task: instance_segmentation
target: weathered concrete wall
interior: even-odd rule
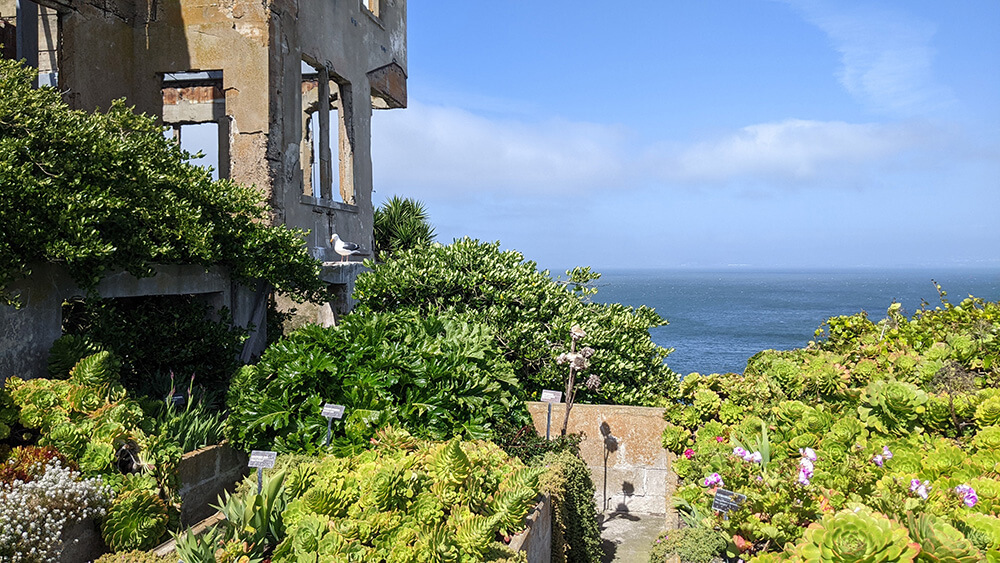
[[[579,452],[591,470],[596,490],[595,500],[599,512],[631,512],[653,514],[666,514],[670,497],[677,484],[669,468],[669,454],[661,445],[665,423],[662,408],[579,404],[572,407],[568,427],[568,433],[583,435]],[[548,403],[529,402],[528,407],[539,435],[545,436]],[[559,435],[563,423],[565,404],[553,404],[551,435]]]
[[[526,529],[512,538],[510,542],[509,547],[516,552],[525,552],[528,563],[550,563],[552,547],[552,515],[551,498],[546,494],[535,506],[526,518]]]
[[[188,453],[183,456],[178,468],[181,485],[179,492],[182,500],[181,517],[181,526],[189,526],[210,516],[217,511],[211,506],[224,491],[233,492],[239,481],[249,473],[247,454],[236,450],[224,444],[204,448]]]
[[[380,0],[375,14],[359,2],[222,0],[40,0],[44,4],[61,12],[62,48],[58,52],[59,84],[72,106],[82,109],[107,108],[113,100],[123,97],[139,111],[163,118],[162,78],[164,73],[221,70],[228,132],[228,163],[219,166],[234,180],[258,187],[272,206],[273,221],[312,231],[309,247],[322,247],[334,232],[371,250],[372,244],[372,169],[370,143],[371,108],[406,107],[406,0]],[[299,149],[303,132],[300,62],[305,59],[329,72],[338,99],[340,120],[341,146],[332,148],[341,155],[339,193],[322,200],[303,193],[303,169]],[[54,40],[41,39],[40,52],[50,66],[55,62]],[[53,9],[43,13],[44,22],[55,22]]]
[[[62,335],[62,305],[65,300],[86,296],[61,265],[49,263],[31,265],[32,275],[10,285],[7,289],[21,301],[21,309],[0,305],[0,384],[11,376],[26,378],[46,376],[48,351],[53,342]],[[162,265],[157,267],[157,275],[147,278],[136,278],[130,274],[122,272],[111,273],[100,282],[96,290],[97,297],[117,298],[153,295],[205,295],[212,306],[229,308],[237,325],[246,327],[251,315],[248,311],[254,306],[251,290],[232,283],[226,270],[218,267],[206,270],[203,266],[178,265]]]

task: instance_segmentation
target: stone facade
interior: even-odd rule
[[[583,435],[579,453],[590,468],[596,489],[595,501],[599,513],[617,513],[668,514],[670,499],[676,486],[676,477],[669,468],[670,454],[661,445],[665,422],[662,408],[604,405],[577,404],[571,408],[567,429],[568,433]],[[528,407],[538,434],[545,437],[548,414],[548,403],[528,402]],[[565,403],[552,404],[550,436],[560,435],[564,417]]]
[[[182,142],[194,135],[217,152],[217,175],[259,188],[270,206],[273,222],[308,231],[307,244],[313,256],[325,262],[322,277],[340,298],[328,306],[303,306],[304,320],[329,324],[352,306],[350,296],[360,264],[341,264],[328,243],[333,233],[362,246],[361,260],[373,247],[372,171],[370,137],[372,110],[406,107],[406,0],[37,0],[0,0],[0,56],[21,58],[40,70],[39,84],[57,86],[73,109],[105,109],[121,97],[138,111],[158,118]],[[40,266],[11,292],[24,294],[29,308],[16,310],[0,306],[0,381],[10,375],[41,376],[48,348],[59,335],[59,300],[79,293],[59,269]],[[202,276],[185,270],[182,282],[171,281],[171,268],[161,268],[156,278],[142,282],[142,290],[128,290],[138,282],[129,276],[104,280],[100,296],[155,295],[160,285],[173,295],[179,282],[188,293],[214,295],[238,316],[262,328],[256,306],[230,302],[244,293],[214,274]]]

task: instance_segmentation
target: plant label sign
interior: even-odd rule
[[[261,469],[262,468],[273,468],[276,461],[277,452],[273,451],[265,451],[253,450],[250,455],[249,460],[248,467]]]
[[[562,392],[553,390],[543,390],[541,394],[541,401],[549,403],[560,403],[562,399]]]
[[[322,416],[329,419],[334,419],[332,418],[340,419],[342,418],[346,408],[342,405],[338,405],[327,403],[323,407],[322,412]]]
[[[746,499],[746,495],[723,489],[718,489],[713,499],[712,508],[713,511],[725,513],[739,509],[742,504]]]

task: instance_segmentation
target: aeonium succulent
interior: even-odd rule
[[[846,509],[823,517],[821,521],[812,523],[792,551],[800,561],[819,562],[868,563],[912,562],[921,548],[911,540],[906,529],[899,524],[863,506],[852,509]]]

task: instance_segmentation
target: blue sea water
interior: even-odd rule
[[[793,271],[750,271],[735,269],[716,271],[663,270],[632,270],[606,271],[596,283],[599,290],[594,300],[598,302],[653,307],[670,325],[650,329],[652,339],[660,346],[676,349],[667,359],[668,366],[679,374],[742,372],[751,356],[764,349],[784,350],[803,347],[814,338],[814,332],[829,317],[866,311],[873,321],[881,320],[892,301],[900,302],[907,317],[920,308],[923,301],[931,308],[942,304],[931,279],[937,280],[947,293],[948,302],[957,304],[970,295],[992,301],[1000,301],[1000,269]]]

